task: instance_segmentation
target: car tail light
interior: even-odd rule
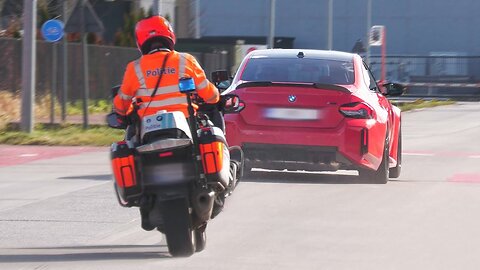
[[[368,105],[364,103],[358,102],[354,102],[356,103],[351,103],[342,105],[339,110],[341,114],[348,118],[365,119],[370,119],[374,118],[374,112],[372,108]]]

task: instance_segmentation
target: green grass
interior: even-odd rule
[[[34,131],[30,134],[19,131],[18,125],[8,124],[4,126],[0,126],[0,144],[29,145],[43,145],[96,146],[107,146],[116,141],[122,140],[123,136],[123,130],[117,130],[101,125],[91,125],[89,129],[84,130],[80,124],[37,124]],[[453,101],[445,101],[433,100],[429,101],[417,100],[409,103],[397,102],[402,111],[446,105],[456,103]],[[103,113],[110,110],[110,104],[106,101],[100,101],[96,102],[91,102],[91,113]],[[71,110],[76,109],[81,113],[81,102],[70,107]]]
[[[108,100],[89,100],[88,105],[88,109],[89,113],[93,114],[96,113],[107,113],[111,111],[112,105],[110,101]],[[67,114],[70,115],[79,115],[83,114],[83,102],[81,101],[75,101],[77,102],[72,102],[67,104]],[[59,104],[58,107],[60,106]]]
[[[116,141],[122,140],[123,136],[123,130],[117,130],[104,126],[92,126],[84,131],[81,125],[68,124],[60,125],[53,125],[37,124],[34,131],[30,134],[24,132],[18,131],[18,127],[11,125],[0,131],[0,144],[29,145],[49,145],[90,146],[107,146]]]
[[[397,106],[403,111],[408,111],[416,109],[428,108],[433,107],[446,105],[450,105],[455,103],[455,101],[449,100],[444,101],[436,100],[430,100],[428,101],[419,99],[415,101],[407,103],[393,102],[391,103],[399,103]]]

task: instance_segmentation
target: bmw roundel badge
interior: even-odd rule
[[[292,103],[296,101],[297,97],[294,95],[289,95],[288,97],[288,101]]]

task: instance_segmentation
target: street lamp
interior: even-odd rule
[[[34,126],[34,107],[35,85],[36,46],[35,38],[37,14],[37,0],[24,0],[24,33],[23,38],[22,81],[22,103],[21,126],[21,130],[25,132],[32,133]]]
[[[328,50],[332,50],[333,48],[333,0],[329,0],[328,5],[328,19],[327,44],[327,48]]]
[[[269,49],[273,49],[274,47],[274,42],[275,24],[275,16],[276,0],[270,0],[270,26],[268,40],[268,47]]]
[[[200,0],[195,0],[195,38],[197,39],[201,38],[200,19]]]

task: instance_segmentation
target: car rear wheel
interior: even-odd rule
[[[392,178],[397,178],[399,177],[401,172],[402,156],[402,141],[401,130],[400,130],[398,139],[397,154],[397,165],[389,170],[389,177]]]
[[[369,182],[377,184],[385,184],[388,182],[389,176],[389,147],[388,140],[386,140],[383,155],[382,161],[377,171],[366,169],[361,169],[359,170],[359,174],[360,178]]]

